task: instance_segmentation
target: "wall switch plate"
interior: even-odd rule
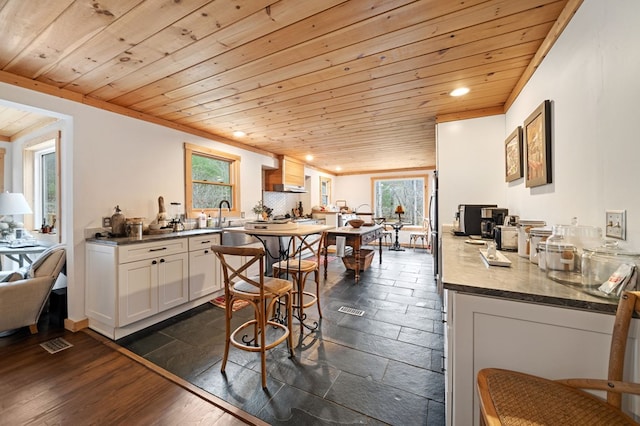
[[[111,218],[109,217],[103,217],[102,220],[102,227],[105,228],[110,227],[111,225]]]
[[[616,238],[617,239],[626,240],[626,210],[606,210],[606,237]]]

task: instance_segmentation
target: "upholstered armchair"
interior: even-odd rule
[[[37,322],[47,302],[50,292],[66,262],[66,252],[63,245],[56,245],[45,250],[29,267],[26,271],[14,271],[4,277],[5,281],[0,282],[0,333],[28,326],[32,334],[37,333]]]

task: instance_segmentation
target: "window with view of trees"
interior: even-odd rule
[[[427,184],[428,180],[426,175],[422,176],[409,176],[386,178],[372,178],[374,211],[376,217],[384,217],[388,220],[399,219],[395,212],[398,205],[402,206],[404,213],[401,217],[403,222],[417,226],[422,226],[425,216],[427,207],[425,197],[427,190]]]
[[[185,144],[185,168],[187,187],[187,198],[186,207],[189,217],[195,217],[199,212],[217,210],[220,202],[224,200],[229,201],[232,210],[236,210],[237,191],[239,182],[237,172],[240,158],[201,147]]]

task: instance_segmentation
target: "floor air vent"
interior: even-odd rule
[[[63,350],[73,346],[71,343],[62,338],[56,338],[40,344],[40,346],[52,354]]]
[[[362,315],[366,312],[365,311],[353,308],[343,306],[341,307],[340,307],[338,311],[344,313],[357,316],[364,316]]]

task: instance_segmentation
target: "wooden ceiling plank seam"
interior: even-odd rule
[[[86,73],[65,87],[84,93],[91,93],[116,81],[120,80],[139,70],[141,66],[146,67],[196,43],[235,23],[246,16],[245,10],[251,13],[255,13],[269,5],[273,0],[250,1],[251,9],[247,9],[246,5],[242,9],[230,8],[232,12],[228,14],[215,13],[207,8],[212,2],[186,17],[132,47],[128,50],[134,60],[127,62],[128,67],[122,66],[114,72],[112,68],[113,64],[119,65],[119,55],[112,58],[110,62],[106,62]],[[215,19],[215,23],[209,26],[199,22],[203,19]],[[215,9],[220,6],[210,6]],[[195,19],[197,23],[191,21]],[[238,0],[229,0],[233,2]]]
[[[237,22],[232,26],[224,28],[201,40],[175,52],[128,75],[89,93],[93,97],[121,105],[126,106],[139,101],[141,95],[137,92],[143,89],[156,87],[167,75],[172,76],[179,75],[182,70],[210,61],[221,53],[220,48],[224,51],[234,48],[225,38],[225,32],[242,34],[246,38],[235,42],[242,45],[256,39],[268,36],[273,30],[271,26],[275,25],[272,19],[265,15],[265,11],[259,10]],[[308,15],[313,15],[317,8],[326,7],[344,2],[345,0],[329,0],[322,2],[302,3],[295,0],[289,0],[286,9],[291,13],[296,10],[302,10]],[[272,4],[269,8],[273,14],[275,7],[284,7],[285,0],[281,0]],[[239,31],[232,27],[236,25],[247,26],[252,31]],[[208,53],[215,47],[213,54]],[[217,39],[225,40],[227,42],[222,42]],[[296,19],[292,15],[289,19]],[[284,22],[279,25],[287,24]]]
[[[317,108],[308,112],[306,116],[313,116],[328,112],[322,103],[319,105],[311,104],[309,108]],[[294,118],[284,110],[272,110],[274,111],[272,115],[278,114],[286,116],[285,121]],[[342,105],[339,98],[334,98],[331,104],[331,107],[341,107]],[[435,94],[440,93],[443,91],[441,88],[437,87],[431,93]],[[250,115],[252,116],[246,120],[256,120],[256,115]],[[250,122],[246,121],[239,123],[241,125],[246,124],[247,126]],[[308,108],[301,108],[300,111],[306,111]],[[403,98],[406,93],[402,93],[399,95]],[[483,78],[482,74],[477,78]],[[267,117],[263,116],[262,119],[267,119]],[[238,124],[238,120],[234,123]],[[425,86],[426,89],[429,86]],[[181,120],[176,120],[179,122]],[[192,123],[195,121],[191,121]]]
[[[448,33],[444,35],[446,37],[445,40],[451,40],[453,36],[453,33]],[[144,110],[146,110],[145,106],[142,104],[137,104],[133,106],[135,107],[133,108],[138,108],[138,107]],[[495,25],[499,25],[501,29],[502,28],[508,28],[507,25],[509,24],[502,23],[498,23]],[[473,31],[474,33],[478,33],[481,31],[477,28],[475,26]],[[519,27],[522,22],[522,18],[521,17],[518,21]],[[171,105],[177,103],[175,102],[171,102],[166,105]],[[257,98],[258,101],[263,102],[261,101],[265,98]],[[434,50],[439,52],[440,48],[441,47],[439,47]],[[257,90],[261,90],[265,88],[264,86]],[[457,40],[460,40],[460,36],[457,36]],[[377,79],[373,81],[377,81],[381,79],[379,78],[375,78]],[[272,103],[277,101],[273,100]],[[197,97],[194,98],[197,100]],[[235,96],[238,97],[238,95]],[[366,80],[369,81],[371,80]],[[181,101],[176,101],[179,102]]]
[[[233,67],[233,72],[227,72],[220,75],[208,76],[206,72],[196,76],[190,76],[194,81],[179,88],[168,91],[162,95],[172,99],[180,99],[190,95],[193,87],[201,88],[209,85],[216,87],[221,84],[230,84],[234,81],[239,81],[256,76],[256,70],[265,69],[276,72],[281,75],[284,68],[294,68],[299,70],[309,62],[321,64],[310,66],[324,68],[327,63],[333,64],[340,63],[353,59],[353,50],[363,48],[359,56],[369,56],[373,53],[367,53],[366,43],[370,45],[372,49],[380,50],[382,42],[378,36],[385,34],[390,37],[399,30],[405,29],[419,23],[421,18],[411,9],[407,9],[404,14],[392,19],[393,14],[379,15],[335,31],[325,36],[314,38],[241,65]],[[334,57],[337,52],[343,52],[344,59],[327,59],[322,55],[331,53]],[[412,38],[404,36],[396,37],[409,43]],[[284,76],[279,80],[275,80],[268,84],[275,84],[288,77]],[[368,23],[373,19],[377,20],[375,26]],[[224,80],[225,75],[233,80]],[[358,35],[349,34],[357,31]],[[265,73],[259,75],[264,79]],[[375,29],[373,32],[371,26]],[[302,73],[305,71],[296,71]]]
[[[321,66],[324,66],[324,61],[334,64],[334,66],[342,66],[343,60],[337,59],[334,57],[323,59],[325,60],[321,62]],[[178,99],[186,97],[192,93],[187,93],[181,97],[178,92],[169,92],[162,95],[163,96],[171,98],[177,96]],[[233,78],[237,79],[241,78],[237,68],[234,68],[233,71],[226,72],[227,75],[233,76]],[[224,82],[219,74],[215,77],[210,77],[215,81],[217,86],[224,84]],[[143,110],[155,104],[161,104],[166,102],[161,98],[154,103],[145,103]],[[375,39],[375,42],[372,43],[372,47],[378,49],[385,44],[378,39]],[[294,67],[299,73],[300,67],[300,62],[297,62],[294,64],[289,63],[288,67]],[[203,81],[198,81],[196,86],[198,91],[202,90]],[[379,51],[375,51],[367,55],[365,53],[361,53],[362,56],[371,56],[379,53]],[[348,55],[345,59],[352,60],[354,59],[350,56],[350,49],[346,49]],[[282,75],[282,68],[275,70],[271,70],[279,75]],[[419,34],[423,32],[421,31],[426,31],[426,29],[423,30],[420,28],[415,32]],[[132,108],[137,109],[140,107],[139,104],[134,104]],[[358,46],[359,50],[366,51],[366,47],[364,45],[362,48]],[[277,84],[281,82],[276,78],[272,84]],[[189,90],[189,86],[185,86],[180,90]],[[434,48],[434,51],[439,51],[444,47]],[[263,80],[264,77],[264,73],[260,74],[260,76]],[[314,55],[316,50],[310,49],[305,49],[309,51],[314,51]],[[337,50],[339,51],[345,50],[341,48]],[[264,86],[263,81],[259,85]],[[318,43],[318,39],[313,42]],[[399,44],[396,41],[394,44],[395,45]],[[388,38],[392,35],[387,34]],[[267,59],[272,60],[271,56]],[[371,41],[371,39],[367,39],[366,41]],[[249,74],[255,75],[255,72]],[[252,67],[253,66],[257,65],[252,63]],[[324,38],[323,40],[320,42],[324,42]],[[335,54],[335,50],[332,52]],[[405,27],[403,30],[407,28]],[[396,32],[401,30],[397,30]]]
[[[308,102],[303,105],[278,105],[278,109],[270,109],[270,116],[283,115],[290,117],[288,110],[295,106],[297,114],[306,111],[310,111],[310,116],[322,112],[329,112],[341,108],[349,108],[349,102],[360,102],[364,100],[371,99],[376,103],[385,102],[387,98],[393,95],[397,98],[401,99],[413,92],[427,89],[436,86],[434,93],[442,92],[445,82],[438,81],[432,82],[426,79],[414,80],[382,89],[375,89],[343,96],[335,96],[330,99],[331,102],[327,105],[325,101],[312,102]],[[460,76],[460,80],[465,80],[466,85],[471,88],[475,88],[475,86],[488,80],[499,81],[505,79],[512,80],[517,79],[526,66],[524,63],[519,67],[511,67],[505,70],[496,69],[489,76],[484,70],[477,72],[473,72],[474,68],[468,68],[469,74],[464,76]],[[250,119],[255,119],[255,115],[261,112],[256,109],[245,111],[241,114]]]
[[[30,1],[7,1],[3,2],[3,6],[0,10],[0,27],[3,33],[3,39],[0,45],[0,69],[4,69],[6,65],[16,58],[27,46],[67,8],[73,3],[73,0],[65,0],[67,1],[46,2],[46,3]]]
[[[174,16],[175,9],[184,10],[180,15],[194,16],[200,10],[211,0],[201,0],[186,2],[177,2],[170,0],[161,1],[147,1],[140,3],[112,23],[86,43],[59,61],[50,69],[37,78],[41,81],[80,92],[77,81],[84,78],[89,74],[96,76],[91,73],[107,64],[122,63],[122,59],[141,61],[135,53],[136,48],[150,38],[176,23]],[[138,24],[147,16],[154,16],[154,19],[142,26]]]
[[[465,54],[473,52],[477,55],[477,50],[483,51],[492,47],[483,46],[482,48],[476,44],[471,44],[460,46],[460,49],[456,50],[456,52],[463,52],[458,56],[464,56]],[[447,52],[447,58],[440,54],[440,52],[430,54],[431,58],[424,58],[425,63],[437,63],[437,61],[443,62],[445,58],[446,59],[451,57],[451,60],[454,60],[454,55],[449,49]],[[322,70],[318,72],[322,75],[320,77],[316,77],[317,80],[324,81],[330,80],[336,77],[326,75],[328,70]],[[500,40],[508,40],[512,39],[510,34],[499,36],[505,38],[500,38]],[[387,64],[380,66],[392,67],[392,62]],[[362,58],[359,64],[364,68],[367,64],[363,65]],[[537,33],[532,31],[531,34],[535,34]],[[412,65],[407,68],[411,69]],[[461,50],[464,46],[465,50]],[[302,78],[301,76],[297,78]],[[429,59],[433,58],[433,60]],[[372,59],[375,60],[375,58]]]
[[[385,105],[363,112],[358,110],[350,114],[343,113],[339,114],[325,114],[321,116],[312,116],[305,120],[289,120],[289,122],[282,122],[260,126],[253,126],[251,132],[256,133],[257,129],[268,129],[272,131],[283,128],[291,127],[293,122],[303,121],[305,125],[310,126],[316,124],[323,124],[330,120],[332,125],[339,126],[343,123],[347,126],[354,118],[361,117],[375,119],[378,113],[394,106],[397,106],[394,112],[386,115],[401,114],[405,112],[409,113],[421,110],[416,109],[414,105],[408,105],[400,101],[394,103]],[[498,94],[494,87],[481,91],[490,94],[495,98],[500,99],[500,96],[505,96],[509,89],[504,89],[504,92]],[[450,101],[446,99],[431,100],[427,105],[432,109],[444,103],[448,103]],[[418,102],[425,97],[413,100]],[[464,101],[459,101],[458,105],[462,105]],[[501,99],[498,105],[502,105],[503,101]]]
[[[264,49],[260,49],[256,59],[250,59],[256,57],[255,49],[245,52],[254,43],[240,47],[210,60],[186,69],[169,79],[165,79],[165,83],[175,85],[176,80],[181,83],[180,87],[172,87],[161,86],[157,82],[153,84],[154,93],[159,96],[172,97],[180,97],[180,91],[201,90],[207,84],[218,85],[223,84],[220,79],[226,76],[234,81],[242,79],[242,73],[247,63],[252,64],[247,72],[253,76],[257,75],[254,69],[273,68],[272,62],[278,59],[284,63],[291,63],[291,57],[297,56],[287,49],[282,49],[272,54],[265,54]],[[211,67],[209,63],[214,61],[224,63],[228,69],[219,73],[211,73]],[[291,42],[292,36],[284,38],[288,40],[288,45],[301,46],[301,41]],[[139,109],[133,104],[123,102],[121,97],[113,101]],[[240,59],[231,65],[226,58],[230,55]],[[304,51],[306,56],[316,54],[310,49],[298,49]],[[140,99],[136,99],[136,104],[140,102]],[[144,97],[150,96],[145,92]],[[256,41],[263,43],[263,39]]]
[[[237,102],[229,107],[214,111],[206,108],[204,112],[210,117],[221,116],[242,111],[246,111],[269,107],[274,104],[285,105],[295,105],[302,102],[306,103],[315,101],[332,100],[344,95],[342,91],[346,90],[346,94],[356,93],[361,90],[372,90],[389,85],[413,81],[417,78],[425,79],[438,77],[429,75],[427,70],[434,69],[438,66],[422,66],[412,64],[407,71],[402,71],[395,74],[386,75],[382,78],[378,77],[374,80],[366,80],[362,79],[356,82],[349,80],[339,86],[334,84],[330,85],[323,83],[315,86],[317,91],[309,95],[309,91],[299,87],[279,94],[279,99],[270,99],[262,105],[252,105],[253,101]],[[531,55],[495,62],[495,64],[506,63],[515,60],[521,61],[530,59]],[[201,107],[192,107],[183,111],[186,115],[191,116],[198,113]],[[478,73],[489,71],[493,64],[483,64],[478,67]],[[178,119],[179,109],[174,113],[164,116],[168,119]],[[153,115],[163,116],[162,111],[150,110]],[[447,72],[441,72],[439,75],[446,76]],[[502,70],[501,66],[493,69]],[[521,64],[513,65],[519,68]]]
[[[86,2],[74,2],[67,8],[24,49],[3,68],[7,71],[16,73],[34,79],[53,66],[62,58],[75,50],[143,0],[138,0],[134,2],[126,0],[109,0],[101,3],[95,2],[88,6]]]

